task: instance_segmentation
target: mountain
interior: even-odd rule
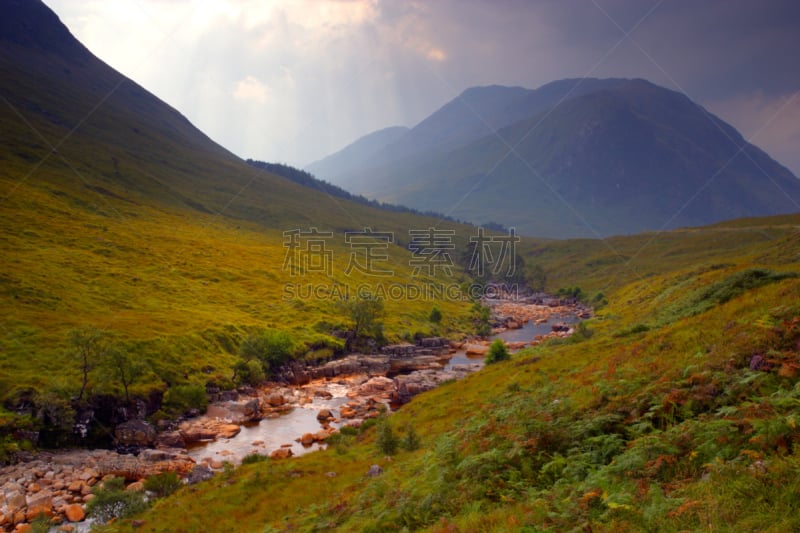
[[[305,168],[308,172],[321,176],[326,175],[347,175],[364,163],[387,146],[404,136],[410,129],[400,126],[395,126],[373,132],[358,139],[343,149],[326,157],[323,165],[321,160],[312,163]]]
[[[553,237],[594,237],[706,224],[734,218],[796,212],[800,203],[800,181],[789,171],[742,137],[735,129],[683,95],[639,79],[557,81],[532,91],[518,88],[485,87],[468,90],[346,176],[319,175],[363,195],[424,210],[434,210],[477,223],[496,221],[526,234]],[[325,159],[317,167],[325,170]]]
[[[357,270],[346,272],[351,254],[343,232],[370,229],[398,236],[387,252],[394,276],[376,280],[385,283],[426,283],[435,278],[411,279],[410,252],[402,245],[412,228],[440,227],[467,233],[470,227],[408,212],[384,210],[294,182],[264,168],[254,168],[206,136],[176,110],[98,59],[74,38],[58,17],[39,0],[0,0],[0,256],[0,404],[17,411],[43,408],[44,396],[68,403],[81,379],[70,334],[80,328],[99,328],[143,365],[142,374],[130,391],[135,398],[147,398],[148,409],[158,408],[158,399],[173,385],[230,386],[239,346],[246,336],[270,327],[289,332],[301,358],[318,349],[329,356],[342,346],[331,330],[348,325],[326,293],[301,301],[285,289],[301,284],[325,288],[331,284],[375,286],[376,278]],[[331,233],[324,249],[329,253],[332,274],[305,269],[300,262],[286,269],[286,232],[312,229]],[[429,328],[430,301],[386,301],[385,334],[391,340]],[[465,327],[468,310],[456,301],[439,304],[454,329]],[[92,397],[122,394],[115,382],[92,374],[89,385]],[[9,426],[4,420],[16,417],[0,407],[0,453]]]

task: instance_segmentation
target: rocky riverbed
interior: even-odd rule
[[[124,477],[128,490],[144,490],[144,478],[166,471],[176,472],[189,484],[213,477],[214,473],[240,461],[246,454],[257,453],[280,459],[317,449],[343,425],[358,426],[368,419],[376,417],[388,406],[398,407],[417,395],[450,380],[460,379],[482,367],[481,357],[487,352],[490,341],[477,339],[455,342],[440,338],[428,338],[413,344],[398,344],[384,347],[379,354],[353,355],[318,366],[295,365],[284,370],[280,384],[215,393],[216,397],[204,415],[156,427],[138,418],[116,426],[115,437],[120,449],[136,453],[120,453],[108,450],[74,450],[25,456],[20,463],[0,469],[0,527],[5,531],[26,531],[30,521],[41,515],[48,516],[60,531],[70,532],[85,518],[85,505],[92,497],[92,487],[110,477]],[[563,337],[572,333],[571,322],[591,316],[591,310],[576,304],[550,299],[487,301],[492,309],[493,336],[504,339],[512,350],[536,344],[549,337]],[[525,338],[524,334],[533,324],[535,331],[542,331],[542,324],[549,324],[549,331]],[[265,432],[260,429],[268,422],[275,422]],[[449,364],[454,355],[459,364]]]

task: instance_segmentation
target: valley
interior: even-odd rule
[[[435,86],[402,72],[417,61],[445,70],[464,58],[442,43],[477,11],[488,32],[495,16],[545,14],[540,6],[463,5],[433,40],[415,39],[442,3],[309,3],[299,17],[289,5],[220,4],[193,12],[138,77],[169,64],[187,79],[162,78],[160,86],[192,119],[90,51],[73,33],[73,24],[93,41],[117,33],[102,55],[121,62],[139,17],[176,7],[153,1],[139,5],[29,0],[0,0],[0,530],[17,533],[383,531],[794,531],[800,524],[800,180],[755,142],[784,148],[791,138],[792,96],[775,112],[773,93],[751,92],[780,126],[763,135],[743,134],[699,101],[630,70],[598,69],[596,77],[575,78],[568,68],[530,90],[478,60],[494,48],[472,35],[460,44],[472,50],[480,76],[464,76],[457,89],[438,73]],[[283,162],[284,154],[317,153],[357,131],[374,131],[301,169]],[[353,27],[366,29],[358,47],[368,60],[337,54]],[[311,65],[321,35],[329,36],[323,68],[298,68],[298,56]],[[243,147],[278,137],[284,146],[269,142],[245,159]],[[415,124],[380,127],[382,119],[401,116]],[[250,39],[243,49],[198,47]],[[201,122],[223,135],[225,147],[195,125]],[[244,69],[255,55],[271,74]],[[122,15],[126,24],[113,29],[100,23]],[[221,57],[231,72],[208,73]],[[286,96],[312,91],[304,105]],[[155,34],[144,32],[136,41],[142,48]],[[332,81],[347,72],[346,91]],[[434,107],[431,94],[449,89]]]

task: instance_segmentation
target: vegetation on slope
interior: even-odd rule
[[[384,210],[324,194],[261,169],[255,169],[213,142],[173,109],[90,54],[41,2],[18,1],[3,3],[0,30],[0,146],[3,171],[0,180],[0,378],[0,439],[26,429],[66,428],[76,412],[98,400],[109,413],[118,402],[144,402],[149,414],[170,397],[174,408],[196,403],[197,388],[234,386],[234,367],[241,362],[239,346],[247,338],[275,328],[292,337],[292,356],[320,360],[343,350],[340,333],[353,327],[349,318],[338,311],[332,287],[366,288],[374,292],[380,287],[462,282],[461,276],[413,275],[408,230],[434,228],[454,231],[454,241],[462,247],[472,228],[434,218]],[[454,300],[439,303],[444,318],[435,326],[428,319],[434,298],[403,299],[386,296],[382,335],[388,340],[471,330],[467,309]],[[332,254],[330,274],[287,265],[287,232],[312,229],[332,233],[325,250]],[[364,249],[347,245],[345,233],[369,229],[394,235],[379,266],[393,275],[377,276],[349,268],[352,251],[363,262]],[[74,331],[100,330],[104,344],[88,361],[80,345],[71,342]],[[42,444],[64,444],[54,437]]]
[[[795,260],[780,259],[784,243],[777,239],[768,246],[728,249],[728,266],[702,261],[705,251],[698,248],[700,261],[688,267],[682,258],[643,280],[630,275],[609,294],[609,304],[587,326],[594,334],[524,350],[465,379],[421,395],[385,420],[399,440],[413,427],[421,447],[411,452],[398,448],[391,457],[377,443],[386,429],[345,433],[328,450],[288,461],[264,461],[201,485],[185,488],[140,517],[148,531],[238,530],[243,531],[559,531],[575,529],[598,531],[687,530],[786,531],[798,528],[800,421],[800,287]],[[693,242],[675,237],[674,253]],[[366,475],[375,463],[384,470],[379,476]],[[109,530],[127,531],[131,523],[123,521]],[[748,259],[751,254],[772,259],[758,262]]]

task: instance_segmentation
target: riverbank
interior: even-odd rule
[[[398,344],[384,347],[380,354],[356,354],[315,367],[294,365],[281,376],[284,382],[220,393],[203,415],[160,427],[160,431],[143,420],[133,420],[116,427],[116,438],[123,447],[138,451],[138,456],[106,450],[59,451],[23,457],[24,462],[0,469],[0,527],[9,532],[42,514],[52,517],[54,523],[67,532],[85,517],[85,505],[92,497],[91,488],[111,476],[125,478],[129,490],[143,490],[143,479],[163,471],[175,471],[188,483],[202,482],[253,453],[281,459],[324,448],[326,440],[343,426],[358,426],[387,409],[399,407],[421,393],[479,370],[491,339],[470,339],[461,343],[439,338],[428,338],[413,344]],[[550,337],[572,334],[571,323],[591,315],[589,310],[577,304],[558,301],[487,301],[492,310],[493,338],[504,338],[512,351],[538,343]]]

